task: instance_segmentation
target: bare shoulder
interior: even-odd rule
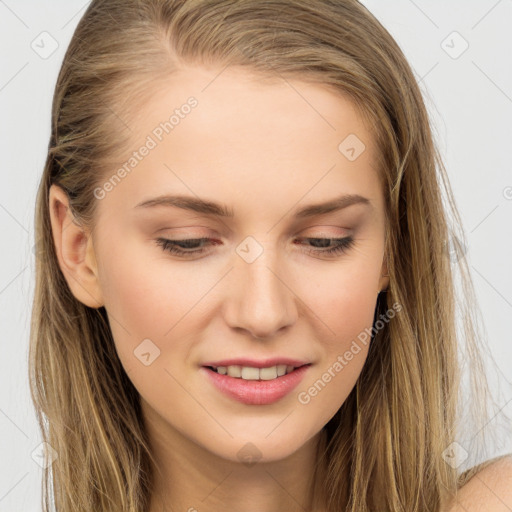
[[[465,485],[459,489],[455,500],[448,512],[510,512],[512,509],[512,453],[493,460],[488,464],[484,465],[482,469],[475,473]]]

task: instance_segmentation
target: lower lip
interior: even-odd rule
[[[222,375],[206,367],[201,367],[200,371],[204,372],[211,381],[221,392],[238,401],[248,405],[267,405],[275,402],[281,399],[291,392],[301,381],[311,365],[305,365],[296,369],[290,373],[272,380],[247,380],[231,377],[227,375]]]

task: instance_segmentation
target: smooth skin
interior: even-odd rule
[[[369,344],[359,343],[360,349],[306,405],[298,400],[298,393],[307,391],[372,324],[378,292],[389,285],[385,260],[385,231],[384,200],[378,176],[377,153],[373,135],[349,99],[325,86],[290,79],[270,81],[236,68],[185,67],[158,88],[135,121],[128,123],[134,137],[126,153],[126,160],[147,141],[157,127],[193,95],[199,103],[120,181],[105,194],[98,204],[96,225],[92,233],[73,221],[65,193],[54,185],[50,192],[51,220],[60,266],[75,297],[90,307],[106,307],[119,359],[141,396],[144,419],[161,473],[157,474],[150,512],[170,510],[224,512],[228,503],[239,512],[309,511],[317,444],[323,429],[351,392],[366,360]],[[220,393],[199,370],[203,363],[237,356],[258,359],[284,355],[313,363],[299,387],[273,405],[244,405]],[[234,217],[221,217],[170,206],[136,207],[144,201],[173,193],[220,203],[233,210]],[[343,194],[357,194],[368,199],[368,204],[357,203],[329,213],[306,218],[293,216],[302,207],[332,200]],[[156,243],[158,238],[182,240],[208,237],[206,245],[189,245],[204,252],[178,257]],[[331,256],[305,238],[341,238],[353,236],[353,246]],[[337,146],[352,133],[364,144],[365,149],[352,161]],[[147,338],[161,352],[147,367],[133,353]],[[249,251],[263,251],[250,264],[236,248],[245,247],[250,236]],[[250,451],[257,463],[245,464],[240,455]],[[113,166],[106,180],[117,171]]]

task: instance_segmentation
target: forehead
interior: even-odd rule
[[[377,178],[375,141],[355,106],[346,95],[322,84],[276,76],[272,79],[240,68],[217,68],[191,67],[181,69],[156,85],[149,99],[129,122],[134,138],[126,153],[126,163],[134,151],[150,144],[151,148],[133,167],[112,196],[122,194],[133,204],[140,202],[143,191],[146,197],[164,192],[195,194],[204,197],[219,196],[235,198],[239,196],[258,195],[269,200],[296,202],[305,194],[311,202],[324,199],[329,192],[378,194],[379,183]]]

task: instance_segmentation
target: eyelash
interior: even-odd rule
[[[188,244],[189,243],[200,243],[209,241],[211,238],[197,238],[193,239],[171,240],[163,238],[158,238],[156,241],[157,245],[161,246],[163,250],[178,256],[187,257],[190,255],[197,255],[202,254],[205,252],[204,248],[189,250],[184,250],[176,245],[180,243]],[[313,241],[332,241],[336,244],[334,247],[324,250],[319,250],[311,249],[307,251],[308,253],[325,254],[331,256],[347,252],[354,245],[354,238],[350,236],[343,238],[323,238],[305,237],[300,240]]]

